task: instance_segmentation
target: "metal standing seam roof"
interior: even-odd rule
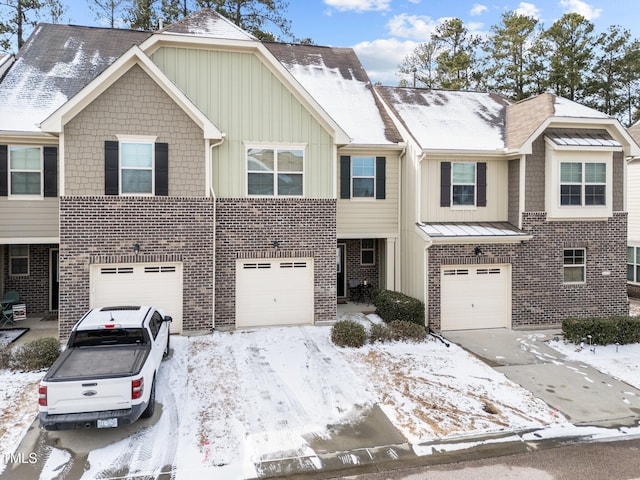
[[[554,133],[547,133],[546,137],[550,139],[554,143],[559,146],[601,147],[622,147],[622,144],[614,139],[609,134],[597,132],[595,133]]]
[[[481,223],[422,223],[417,226],[430,237],[435,238],[440,238],[479,237],[483,236],[488,237],[502,237],[509,236],[516,237],[528,235],[507,222],[483,222]]]

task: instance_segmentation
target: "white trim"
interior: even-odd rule
[[[9,246],[8,263],[8,275],[11,277],[28,277],[30,274],[30,265],[31,261],[30,252],[30,244],[13,244]],[[12,264],[12,260],[15,259],[27,259],[27,269],[26,273],[13,273]],[[12,255],[12,247],[17,247],[19,246],[26,247],[27,251],[27,255]]]
[[[247,197],[254,198],[302,198],[305,196],[306,171],[306,160],[307,156],[306,149],[306,144],[280,144],[271,142],[261,143],[243,142],[245,147],[245,190]],[[249,170],[248,165],[248,151],[251,149],[257,149],[272,150],[274,153],[274,164],[272,172]],[[250,173],[259,174],[261,173],[273,175],[273,194],[269,195],[257,194],[249,194],[248,178]],[[283,195],[278,193],[278,174],[301,175],[302,179],[302,191],[300,195]],[[279,151],[297,150],[302,152],[302,171],[298,172],[294,171],[281,171],[279,168]]]
[[[119,138],[118,147],[118,180],[119,196],[155,196],[155,176],[156,170],[155,159],[155,139],[158,137],[150,136],[142,136],[138,137],[129,135],[115,135]],[[151,153],[151,167],[123,167],[122,156],[122,148],[123,144],[149,145]],[[128,170],[151,171],[151,192],[123,192],[123,180],[122,178],[123,170]],[[121,140],[119,139],[127,137],[127,140]]]
[[[119,134],[115,135],[119,142],[132,143],[155,143],[158,137],[151,135],[137,135]]]
[[[7,199],[11,201],[32,201],[34,200],[39,201],[44,199],[44,149],[43,145],[21,145],[9,144],[7,150],[7,187],[8,185]],[[40,153],[40,165],[38,170],[40,177],[40,194],[16,194],[12,193],[12,172],[35,173],[35,170],[12,169],[11,164],[11,154],[12,148],[34,149],[38,149]]]
[[[135,65],[140,66],[151,79],[203,130],[204,138],[215,139],[221,139],[223,134],[188,98],[185,94],[178,89],[138,46],[133,46],[103,72],[39,125],[42,131],[54,134],[62,133],[66,124],[103,93]]]
[[[0,237],[0,242],[5,245],[28,244],[59,244],[60,242],[59,237],[16,237],[14,238]]]

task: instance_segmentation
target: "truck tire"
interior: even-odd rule
[[[170,352],[170,335],[167,335],[167,340],[165,348],[163,352],[163,358],[167,358],[169,356]]]
[[[149,402],[146,408],[141,415],[141,418],[149,418],[153,416],[155,409],[155,376],[152,384]]]

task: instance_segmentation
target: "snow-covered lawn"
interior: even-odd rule
[[[126,473],[144,475],[173,470],[177,478],[246,478],[256,476],[255,462],[303,456],[313,457],[314,453],[306,439],[329,436],[328,426],[356,422],[375,405],[379,405],[407,441],[412,444],[461,435],[494,432],[567,423],[528,392],[454,345],[448,348],[440,342],[376,344],[357,349],[337,348],[330,340],[330,326],[270,328],[222,333],[196,337],[172,337],[172,357],[164,362],[159,373],[157,393],[162,415],[132,436],[89,451],[84,476],[91,478]],[[0,405],[2,409],[1,454],[12,452],[37,412],[36,384],[42,374],[23,374],[0,371]],[[48,458],[55,463],[71,461],[66,452],[49,446]],[[47,465],[40,478],[54,478],[45,471],[58,472],[61,465]],[[150,449],[151,443],[164,447]]]

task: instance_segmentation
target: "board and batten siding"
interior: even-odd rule
[[[6,198],[0,199],[0,218],[2,218],[3,228],[0,229],[0,244],[5,239],[52,238],[59,238],[59,200],[56,196],[55,198],[44,198],[41,200],[10,200]]]
[[[421,201],[421,221],[430,222],[471,222],[508,221],[508,185],[509,175],[508,162],[504,160],[494,160],[482,158],[473,159],[437,158],[431,158],[422,162],[421,176],[423,187]],[[487,187],[486,192],[487,198],[486,207],[467,208],[463,207],[440,207],[440,166],[442,162],[468,162],[466,161],[481,162],[486,162]]]
[[[152,55],[152,60],[198,107],[226,136],[225,141],[212,151],[212,183],[217,197],[246,197],[246,146],[270,146],[305,145],[304,178],[304,196],[311,198],[333,198],[334,194],[334,144],[331,135],[278,77],[253,53],[174,47],[162,47]]]
[[[640,162],[633,162],[628,164],[627,171],[627,200],[628,222],[628,243],[631,245],[640,245]]]
[[[340,199],[338,194],[337,209],[337,236],[372,235],[383,234],[389,236],[397,236],[399,232],[399,160],[398,155],[385,155],[386,161],[385,173],[386,179],[386,188],[385,199]],[[374,153],[369,153],[364,155],[379,157],[384,155]],[[337,171],[338,176],[336,181],[340,184],[340,170],[338,166]],[[353,156],[363,154],[358,153]]]

